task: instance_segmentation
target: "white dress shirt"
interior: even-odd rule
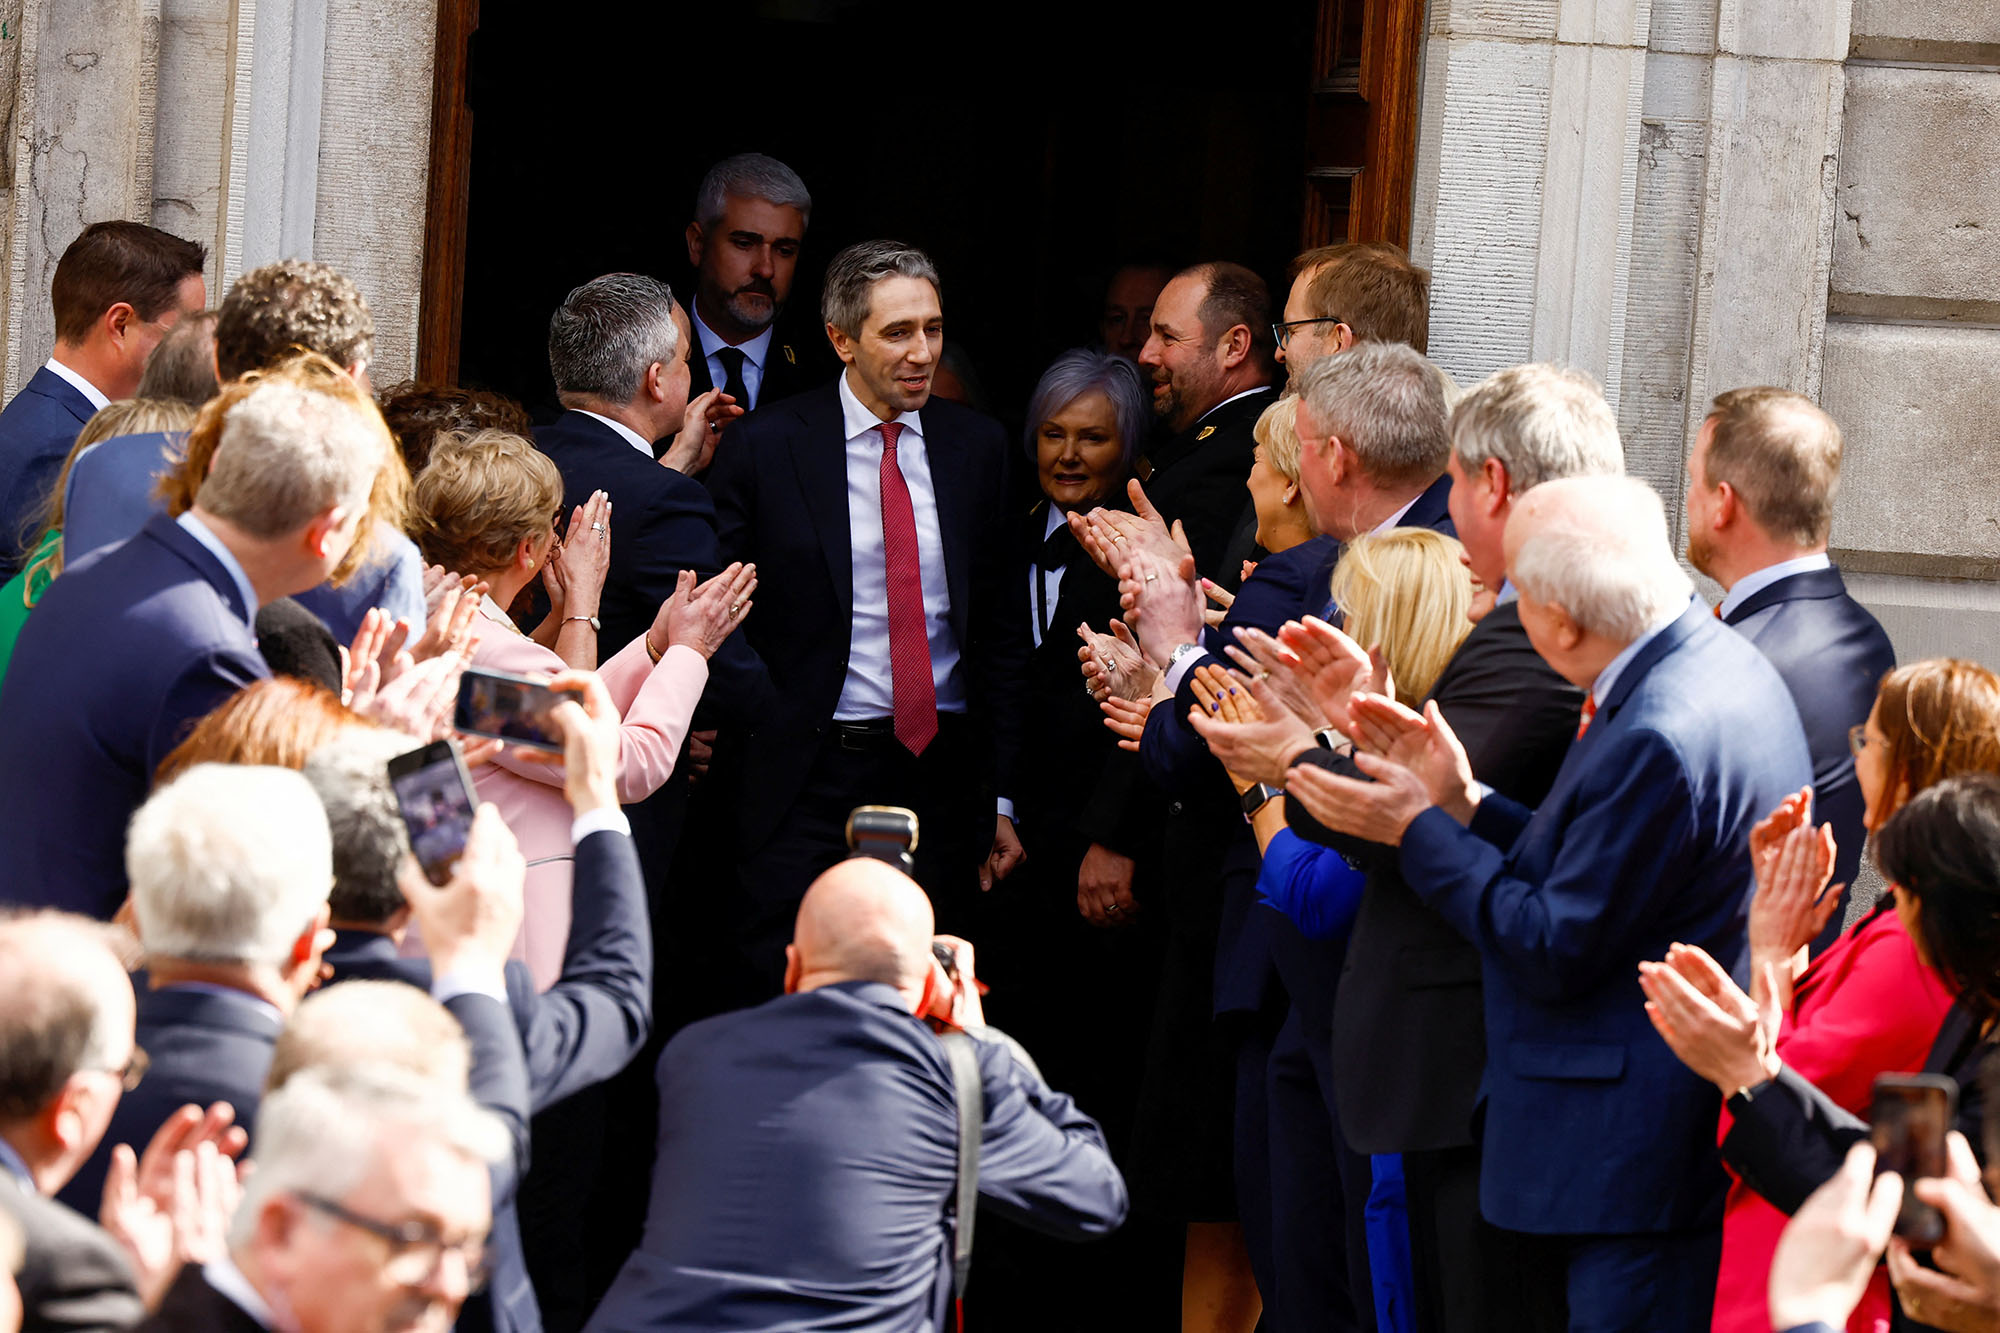
[[[636,432],[624,424],[611,418],[579,408],[571,409],[596,420],[610,427],[633,447],[650,459],[654,457],[652,444],[644,439]]]
[[[247,574],[235,556],[208,527],[196,517],[192,509],[181,514],[175,522],[215,556],[232,578],[244,602],[246,623],[253,627],[260,604],[253,586]]]
[[[277,1326],[273,1310],[238,1267],[229,1254],[225,1253],[203,1265],[202,1276],[215,1291],[233,1303],[265,1329],[271,1329]]]
[[[1045,571],[1032,563],[1028,572],[1033,642],[1039,649],[1045,633],[1052,627],[1042,624],[1042,606],[1053,617],[1065,568],[1059,567]],[[1066,523],[1066,513],[1053,503],[1049,503],[1043,538],[1044,542]],[[1037,599],[1037,581],[1041,586],[1041,600]]]
[[[1735,609],[1752,596],[1775,583],[1798,574],[1832,568],[1830,557],[1824,551],[1774,564],[1745,575],[1732,586],[1718,607],[1718,615],[1725,620]]]
[[[94,409],[100,410],[109,405],[110,399],[80,373],[58,361],[52,355],[44,367],[74,387],[90,401]]]
[[[844,373],[837,383],[843,414],[853,587],[850,651],[845,681],[835,713],[836,721],[858,721],[893,717],[894,708],[880,475],[883,447],[880,420],[857,400]],[[937,504],[920,413],[906,412],[894,419],[905,427],[897,443],[897,462],[910,494],[918,543],[924,613],[938,707],[940,712],[964,712],[967,706],[958,645],[949,622],[949,593]]]
[[[773,326],[768,325],[758,335],[734,347],[745,355],[740,374],[749,400],[740,404],[746,411],[753,409],[761,397],[761,380],[773,337]],[[730,344],[705,324],[694,305],[689,305],[690,313],[702,354],[708,368],[711,386],[717,389],[724,388],[727,378],[727,371],[717,353]]]

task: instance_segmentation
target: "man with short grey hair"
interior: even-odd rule
[[[319,1333],[359,1327],[442,1333],[451,1328],[468,1293],[483,1281],[492,1202],[488,1170],[508,1157],[508,1135],[499,1121],[461,1092],[385,1063],[307,1070],[293,1075],[264,1102],[251,1172],[222,1256],[183,1270],[149,1327],[174,1333],[261,1329]]]
[[[715,164],[702,180],[686,235],[689,262],[695,270],[695,297],[690,308],[698,349],[690,361],[691,393],[699,395],[717,387],[744,412],[789,397],[829,374],[820,337],[780,337],[780,324],[790,298],[812,208],[812,199],[803,181],[786,164],[761,153],[740,153]]]
[[[745,965],[733,992],[743,1001],[776,992],[786,938],[805,886],[845,853],[844,822],[857,804],[889,804],[913,807],[923,820],[915,867],[948,927],[964,929],[979,888],[1008,873],[1020,855],[1008,799],[1020,740],[1019,701],[1027,651],[1025,616],[1016,617],[1007,495],[1008,444],[1000,424],[931,394],[943,339],[941,287],[935,266],[923,251],[892,241],[869,241],[844,249],[829,265],[822,301],[826,335],[846,369],[834,383],[774,405],[735,427],[711,477],[726,555],[764,568],[758,610],[735,640],[752,645],[770,673],[756,726],[734,736],[736,846],[756,849],[744,860],[731,929]],[[718,769],[733,737],[718,740]]]
[[[1637,968],[1684,944],[1702,947],[1727,971],[1745,972],[1750,829],[1812,773],[1804,738],[1781,678],[1754,648],[1708,615],[1673,558],[1661,501],[1639,480],[1595,475],[1544,482],[1519,499],[1504,531],[1505,570],[1519,593],[1519,618],[1538,655],[1585,695],[1576,736],[1546,796],[1533,808],[1482,785],[1450,725],[1434,709],[1421,716],[1381,696],[1362,696],[1347,710],[1363,749],[1360,780],[1316,766],[1292,769],[1287,790],[1324,826],[1388,849],[1413,893],[1476,947],[1482,962],[1487,1040],[1480,1198],[1484,1218],[1509,1236],[1528,1309],[1567,1309],[1569,1327],[1696,1327],[1711,1314],[1725,1180],[1715,1154],[1716,1093],[1657,1040],[1634,979]]]

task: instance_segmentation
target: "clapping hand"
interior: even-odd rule
[[[1105,724],[1118,738],[1118,748],[1136,753],[1139,749],[1146,722],[1153,704],[1152,697],[1131,701],[1116,694],[1100,700],[1100,708],[1105,715]]]
[[[692,476],[705,470],[711,463],[723,431],[731,421],[744,415],[746,409],[719,388],[714,388],[690,401],[684,411],[682,425],[667,452],[659,461],[662,466]]]
[[[1079,624],[1078,633],[1084,644],[1077,653],[1087,689],[1094,698],[1101,702],[1113,696],[1132,701],[1148,698],[1160,674],[1159,669],[1148,662],[1128,627],[1119,619],[1109,621],[1110,634],[1096,633],[1087,623]]]
[[[1204,624],[1210,628],[1217,628],[1222,624],[1234,602],[1235,595],[1204,576],[1198,581],[1204,597],[1212,604],[1202,612]],[[1244,566],[1249,567],[1250,563],[1246,561]]]
[[[1768,1283],[1768,1304],[1771,1326],[1780,1329],[1820,1324],[1843,1329],[1863,1293],[1890,1236],[1904,1195],[1904,1182],[1894,1171],[1875,1175],[1876,1153],[1866,1141],[1853,1145],[1841,1169],[1808,1198],[1786,1226],[1772,1261]],[[1906,1300],[1905,1311],[1914,1317],[1917,1309]]]
[[[1142,549],[1169,563],[1190,549],[1178,520],[1170,526],[1149,500],[1137,478],[1128,481],[1128,493],[1133,503],[1132,513],[1101,507],[1085,513],[1071,511],[1068,522],[1081,547],[1105,573],[1114,578],[1123,578],[1129,557]]]
[[[139,1157],[126,1143],[114,1146],[101,1200],[100,1222],[131,1257],[141,1297],[149,1310],[157,1307],[185,1263],[204,1264],[226,1251],[226,1232],[240,1195],[236,1158],[248,1141],[243,1129],[234,1125],[233,1107],[218,1102],[206,1110],[192,1104],[179,1108],[160,1126]]]
[[[1888,1269],[1903,1309],[1913,1322],[1955,1333],[1988,1333],[2000,1324],[2000,1210],[1991,1203],[1982,1184],[1979,1167],[1963,1135],[1954,1131],[1947,1136],[1947,1176],[1914,1180],[1909,1187],[1918,1199],[1938,1209],[1945,1218],[1945,1237],[1929,1251],[1934,1268],[1919,1263],[1905,1240],[1892,1236],[1888,1242]]]
[[[1462,824],[1470,824],[1480,796],[1467,754],[1434,701],[1427,702],[1421,715],[1390,697],[1369,693],[1355,695],[1348,705],[1348,731],[1358,752],[1388,760],[1413,772],[1421,780],[1431,803],[1443,808]]]
[[[1360,693],[1373,693],[1395,699],[1394,683],[1379,649],[1366,650],[1343,631],[1314,615],[1282,626],[1277,638],[1298,661],[1298,670],[1326,718],[1336,726],[1344,725],[1351,699]]]
[[[1240,794],[1260,781],[1275,786],[1284,784],[1291,761],[1315,742],[1310,728],[1286,708],[1265,679],[1236,677],[1207,662],[1193,672],[1192,685],[1200,706],[1190,710],[1190,724],[1225,768]]]
[[[1817,938],[1840,905],[1842,886],[1829,886],[1837,852],[1831,824],[1812,827],[1812,789],[1807,788],[1789,798],[1752,831],[1752,859],[1756,882],[1749,918],[1749,938],[1753,956],[1786,960]]]
[[[543,569],[543,581],[550,600],[550,615],[556,618],[558,631],[563,620],[572,616],[595,617],[599,609],[602,588],[609,569],[611,502],[606,492],[597,489],[584,504],[575,508],[563,538]]]
[[[687,646],[708,659],[749,614],[757,584],[755,564],[733,563],[709,580],[697,585],[693,571],[681,570],[674,593],[663,603],[646,637],[658,656],[673,646]]]
[[[1663,962],[1640,962],[1639,981],[1646,998],[1645,1010],[1661,1037],[1691,1071],[1712,1083],[1727,1096],[1775,1076],[1780,1066],[1775,1047],[1780,1016],[1772,1003],[1760,1008],[1701,947],[1674,943]]]
[[[1125,622],[1132,628],[1147,659],[1164,670],[1175,648],[1185,643],[1198,642],[1202,631],[1201,604],[1192,556],[1177,550],[1171,559],[1149,549],[1136,549],[1126,556],[1125,571],[1119,580],[1120,600]]]
[[[1264,680],[1271,693],[1312,732],[1328,726],[1328,719],[1312,694],[1300,658],[1277,639],[1256,627],[1238,627],[1235,632],[1236,643],[1225,645],[1224,651],[1246,677]]]

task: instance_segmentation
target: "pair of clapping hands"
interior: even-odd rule
[[[1840,1172],[1807,1199],[1785,1229],[1771,1266],[1768,1295],[1772,1327],[1783,1329],[1820,1322],[1834,1328],[1843,1328],[1886,1249],[1890,1275],[1903,1309],[1913,1322],[1958,1333],[1989,1333],[2000,1326],[2000,1210],[1990,1200],[1970,1148],[1961,1133],[1949,1134],[1947,1175],[1907,1182],[1895,1173],[1874,1174],[1876,1151],[1867,1141],[1854,1145]],[[1919,1263],[1906,1241],[1891,1234],[1906,1189],[1944,1214],[1945,1238],[1929,1250],[1932,1268]]]

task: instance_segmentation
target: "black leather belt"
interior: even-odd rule
[[[861,751],[876,749],[887,743],[895,743],[894,718],[881,718],[856,721],[836,720],[833,724],[833,736],[842,749]]]

